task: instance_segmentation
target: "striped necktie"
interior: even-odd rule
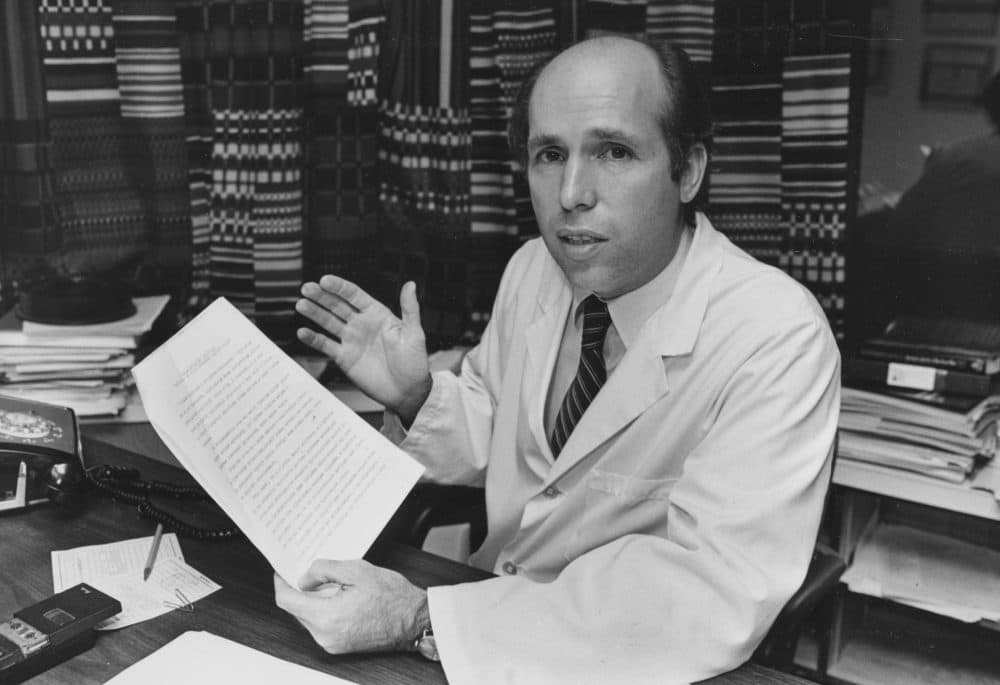
[[[606,380],[606,369],[603,354],[603,347],[606,334],[611,322],[611,318],[606,304],[593,295],[583,299],[583,330],[580,359],[576,375],[563,400],[550,437],[550,444],[554,457],[557,457],[577,423]]]

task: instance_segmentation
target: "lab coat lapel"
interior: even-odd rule
[[[668,392],[663,362],[659,352],[643,342],[637,342],[636,346],[625,355],[604,386],[586,410],[566,442],[547,479],[547,485],[552,483],[602,443],[626,426],[650,406]]]
[[[544,278],[535,319],[527,326],[525,342],[527,350],[522,387],[528,393],[526,398],[529,427],[534,440],[540,445],[543,453],[548,454],[548,440],[544,426],[545,403],[569,308],[572,302],[572,291],[557,267]]]
[[[571,434],[548,476],[546,485],[551,484],[604,442],[625,427],[650,406],[669,392],[664,363],[664,358],[690,354],[694,347],[708,304],[709,283],[719,271],[719,250],[723,248],[724,239],[700,213],[697,226],[690,250],[674,289],[675,295],[646,321],[634,345],[626,353]]]

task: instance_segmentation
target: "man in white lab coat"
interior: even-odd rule
[[[276,602],[298,618],[322,647],[333,653],[417,646],[432,657],[435,646],[450,683],[671,683],[703,679],[745,662],[805,575],[821,515],[839,406],[839,355],[825,318],[811,294],[778,270],[762,265],[729,243],[693,206],[707,166],[710,125],[703,95],[685,55],[623,38],[605,37],[579,43],[557,56],[525,87],[510,137],[525,166],[541,236],[517,252],[505,271],[489,326],[458,374],[430,374],[413,284],[401,290],[401,319],[351,284],[332,276],[304,285],[298,310],[330,333],[300,332],[301,340],[330,355],[358,385],[390,409],[386,427],[437,481],[486,484],[489,533],[471,563],[500,574],[498,579],[421,591],[397,574],[360,561],[316,561],[311,573],[316,590],[298,592],[276,577]]]

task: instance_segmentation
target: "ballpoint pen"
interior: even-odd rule
[[[162,523],[158,523],[156,528],[151,546],[145,564],[143,575],[144,581],[148,579],[152,571],[158,551],[162,536],[163,531],[163,527]]]

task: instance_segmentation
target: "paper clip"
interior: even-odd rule
[[[180,588],[176,588],[174,593],[180,603],[165,601],[164,605],[172,609],[176,609],[187,612],[193,612],[194,608],[193,605]]]

